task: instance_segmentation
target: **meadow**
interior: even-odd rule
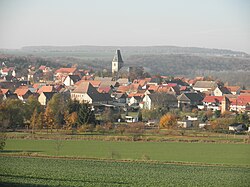
[[[32,156],[41,155],[53,156],[86,158],[97,159],[133,160],[142,160],[164,162],[196,163],[201,164],[213,164],[250,166],[250,161],[249,157],[250,153],[250,144],[231,144],[209,143],[193,143],[171,142],[137,142],[115,141],[78,140],[41,140],[7,139],[5,150],[0,153],[0,155],[28,155]]]
[[[231,187],[229,186],[245,187],[249,186],[250,174],[250,168],[244,167],[210,166],[182,165],[139,162],[100,161],[94,160],[80,160],[60,159],[28,158],[0,157],[1,168],[0,169],[0,186],[37,186],[41,187],[50,186],[130,186],[202,186],[220,186]]]

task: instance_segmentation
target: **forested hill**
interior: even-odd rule
[[[137,54],[186,54],[207,55],[216,55],[222,56],[220,55],[233,56],[245,56],[249,55],[243,52],[221,49],[200,48],[196,47],[189,47],[167,46],[122,46],[124,47],[116,46],[60,46],[26,46],[21,49],[22,51],[31,52],[70,52],[68,51],[75,52],[92,53],[113,54],[114,50],[120,48],[124,54],[130,55]]]

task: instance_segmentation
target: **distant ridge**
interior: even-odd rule
[[[191,47],[166,46],[98,46],[84,45],[81,45],[77,46],[26,46],[21,48],[22,51],[33,52],[78,52],[82,51],[87,52],[92,52],[111,53],[113,54],[115,49],[121,48],[122,51],[131,55],[132,54],[184,54],[205,55],[215,55],[224,56],[222,55],[231,56],[248,56],[248,54],[244,52],[225,49],[213,49],[209,48]]]

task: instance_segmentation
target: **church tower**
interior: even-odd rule
[[[123,62],[120,50],[116,50],[116,53],[112,61],[112,74],[116,74],[123,66]]]

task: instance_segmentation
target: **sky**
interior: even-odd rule
[[[250,53],[250,0],[0,0],[0,48],[19,48],[25,46],[51,45],[58,46],[85,45],[118,46],[142,46],[169,45],[189,47],[199,47],[228,49]]]

